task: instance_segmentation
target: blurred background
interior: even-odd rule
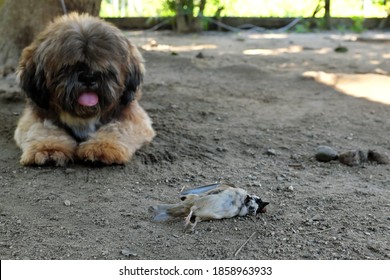
[[[186,0],[182,1],[172,0],[102,0],[100,15],[102,17],[158,17],[173,16],[176,10],[175,7],[179,1],[183,3],[184,9],[191,10],[191,4],[195,13],[199,12],[199,5],[203,2],[208,2],[204,9],[204,16],[252,17],[312,17],[314,12],[316,17],[323,17],[326,10],[322,9],[315,13],[319,6],[326,2],[321,0],[253,0],[210,0],[204,1],[196,0],[190,1]],[[390,2],[385,0],[335,0],[329,1],[331,14],[334,17],[386,17]]]

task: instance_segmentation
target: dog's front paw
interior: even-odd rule
[[[80,144],[78,149],[76,153],[78,158],[84,161],[101,163],[109,165],[114,164],[124,164],[130,160],[131,156],[125,146],[121,144],[114,141],[110,142],[93,140],[88,141]]]
[[[24,149],[20,162],[21,164],[26,166],[29,165],[46,165],[65,166],[68,162],[73,160],[74,148],[63,145],[59,143],[49,143],[44,142],[40,143],[36,143],[31,145]]]

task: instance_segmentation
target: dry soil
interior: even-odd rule
[[[340,152],[356,149],[374,149],[384,154],[390,153],[390,45],[385,34],[365,34],[361,35],[328,33],[310,34],[258,33],[209,33],[179,36],[168,32],[128,32],[128,37],[142,50],[147,70],[141,103],[153,120],[157,136],[151,144],[138,151],[131,162],[123,166],[94,167],[81,164],[71,164],[66,167],[24,167],[19,164],[20,151],[13,142],[13,133],[24,104],[24,98],[12,75],[0,79],[0,259],[390,259],[390,165],[367,163],[352,167],[334,161],[323,163],[316,161],[314,155],[318,145],[328,145]],[[151,223],[148,208],[152,204],[177,202],[180,190],[219,181],[226,180],[270,202],[267,213],[249,217],[242,217],[199,223],[193,233],[183,232],[183,219],[162,223]],[[237,252],[254,232],[247,244]]]

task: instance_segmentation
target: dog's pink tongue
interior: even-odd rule
[[[98,102],[99,100],[97,94],[93,92],[84,92],[79,96],[78,103],[83,106],[89,106],[87,107],[95,106]]]

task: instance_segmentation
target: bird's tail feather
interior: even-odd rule
[[[152,219],[153,221],[160,222],[166,221],[172,219],[176,217],[185,217],[190,212],[189,208],[184,205],[180,203],[176,204],[163,204],[151,206],[149,208],[149,212],[151,212],[153,216]]]

